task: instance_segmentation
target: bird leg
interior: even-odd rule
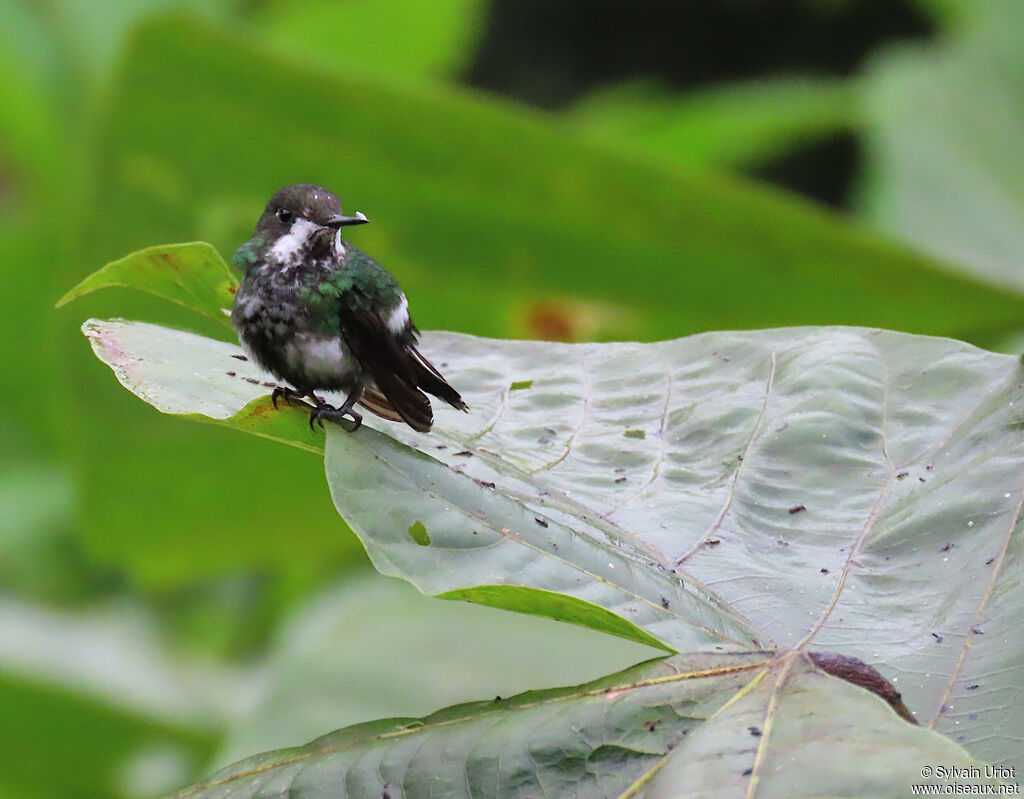
[[[350,393],[341,407],[337,408],[326,403],[320,398],[315,397],[312,393],[308,395],[314,399],[316,406],[310,413],[310,428],[317,421],[323,430],[323,419],[325,418],[339,421],[347,417],[354,423],[349,432],[353,432],[360,427],[363,417],[353,407],[362,394],[362,388],[357,388]]]

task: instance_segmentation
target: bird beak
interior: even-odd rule
[[[329,218],[326,222],[326,226],[331,227],[340,228],[346,226],[366,224],[370,221],[362,212],[356,212],[355,216],[345,216],[337,214]]]

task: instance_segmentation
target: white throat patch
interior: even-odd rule
[[[320,227],[310,221],[302,218],[296,218],[288,233],[278,239],[268,253],[270,258],[280,263],[287,265],[297,263],[308,245],[310,237]]]

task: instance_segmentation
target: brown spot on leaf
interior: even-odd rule
[[[805,505],[799,504],[788,509],[789,514],[794,514],[805,511],[806,509]]]
[[[243,361],[248,361],[248,359],[245,355],[237,354],[232,354],[231,357],[238,360]]]
[[[903,702],[900,694],[890,682],[881,675],[876,669],[857,658],[832,652],[809,652],[808,655],[816,667],[829,674],[872,692],[884,700],[905,720],[912,724],[918,724],[912,714]]]

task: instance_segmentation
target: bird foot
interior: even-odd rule
[[[292,406],[292,399],[296,399],[301,400],[305,395],[289,387],[276,386],[272,392],[271,397],[274,408],[278,409],[278,399],[283,397],[287,405]]]
[[[344,419],[349,419],[352,423],[352,427],[346,427],[347,432],[353,432],[360,427],[363,419],[362,415],[350,407],[343,406],[339,408],[324,403],[318,405],[311,411],[309,425],[314,430],[314,423],[318,423],[323,430],[324,428],[323,419],[340,422]]]

